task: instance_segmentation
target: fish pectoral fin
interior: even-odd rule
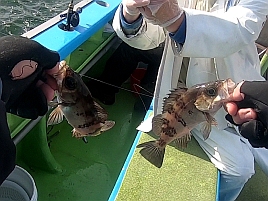
[[[105,121],[104,125],[101,127],[100,131],[102,132],[106,131],[110,129],[115,125],[115,121]]]
[[[54,109],[50,114],[47,121],[47,125],[53,125],[61,123],[63,120],[64,115],[62,111],[59,107],[58,107]]]
[[[203,122],[201,126],[201,132],[203,135],[204,140],[206,140],[208,138],[211,131],[211,123],[205,122]]]
[[[217,125],[217,120],[212,116],[208,113],[204,113],[206,120],[206,121],[212,125],[213,125],[217,126],[218,124]]]
[[[155,135],[160,136],[160,135],[162,131],[162,125],[163,123],[162,114],[159,114],[155,116],[152,118],[152,131],[153,131]]]
[[[206,122],[203,122],[201,127],[201,131],[203,135],[204,140],[206,140],[208,138],[212,128],[212,124],[213,125],[217,126],[217,122],[215,118],[208,113],[204,113],[206,120]]]
[[[163,161],[165,152],[165,148],[161,148],[157,147],[156,142],[157,141],[151,141],[147,142],[137,145],[137,148],[143,148],[140,150],[140,154],[147,160],[152,164],[159,168],[162,166]]]
[[[175,146],[179,149],[183,149],[187,148],[187,145],[188,143],[191,139],[191,133],[189,132],[188,134],[180,138],[178,138],[174,140]]]

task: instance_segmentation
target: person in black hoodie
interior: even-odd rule
[[[5,36],[0,38],[0,101],[0,185],[5,180],[15,167],[16,148],[11,138],[9,128],[7,122],[7,117],[6,112],[25,118],[31,119],[35,119],[39,116],[43,116],[47,112],[48,108],[47,101],[51,101],[54,96],[54,92],[57,88],[56,81],[51,75],[55,73],[59,70],[59,65],[60,57],[58,53],[50,50],[33,40],[20,36]]]

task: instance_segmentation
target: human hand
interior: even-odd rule
[[[239,83],[233,92],[232,99],[235,102],[230,102],[226,104],[226,109],[229,114],[226,117],[227,120],[239,126],[239,128],[241,135],[248,139],[250,143],[251,143],[253,147],[268,147],[268,137],[267,133],[268,119],[268,97],[266,93],[268,88],[268,82],[262,81],[252,81],[254,82],[244,81],[246,82]]]
[[[149,4],[150,2],[150,0],[123,0],[122,2],[123,8],[123,12],[125,19],[126,17],[127,22],[131,23],[132,22],[136,20],[140,14],[139,8],[140,8]]]
[[[0,39],[1,44],[0,49],[1,54],[0,61],[0,77],[2,81],[2,93],[1,100],[5,103],[6,111],[24,118],[35,119],[39,116],[43,116],[48,110],[47,101],[51,101],[54,96],[54,90],[58,88],[55,79],[51,75],[57,72],[60,58],[58,53],[50,50],[33,40],[19,36],[5,36]]]
[[[239,101],[243,101],[245,97],[245,94],[241,92],[240,91],[241,87],[244,83],[245,82],[240,82],[234,90],[232,95],[231,93],[231,97],[230,99],[234,102],[227,102],[225,106],[227,111],[231,116],[232,120],[231,121],[238,125],[248,121],[256,119],[257,115],[254,109],[252,108],[245,108],[241,106],[242,102]]]
[[[167,28],[168,31],[169,26],[176,22],[182,15],[183,14],[183,10],[179,7],[177,0],[151,0],[149,5],[143,7],[139,9],[147,21],[153,24],[159,25],[159,26]],[[175,31],[179,28],[177,27],[176,27]]]

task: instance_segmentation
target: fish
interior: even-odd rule
[[[48,104],[55,108],[50,114],[47,121],[47,125],[53,125],[61,123],[65,117],[68,122],[73,128],[72,132],[72,136],[76,138],[82,138],[86,142],[85,137],[90,136],[96,136],[101,134],[101,133],[110,129],[115,125],[115,122],[107,120],[108,114],[105,109],[98,104],[93,98],[89,90],[83,81],[80,75],[70,68],[66,63],[66,61],[60,61],[60,67],[59,72],[53,75],[56,80],[59,89],[55,91],[56,97],[57,100]]]
[[[181,84],[175,89],[171,90],[167,97],[163,98],[163,104],[162,113],[157,115],[152,118],[152,131],[159,138],[156,140],[142,143],[136,146],[138,148],[142,148],[139,152],[148,161],[155,166],[159,168],[162,166],[165,152],[165,147],[172,142],[174,142],[175,146],[179,148],[186,148],[188,143],[191,139],[191,130],[199,124],[202,124],[201,129],[204,140],[208,138],[213,125],[217,125],[217,120],[213,117],[219,109],[223,106],[224,102],[230,101],[230,96],[237,84],[229,78],[224,80],[218,80],[201,84],[198,84],[189,88],[182,84]]]

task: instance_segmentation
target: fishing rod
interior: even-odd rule
[[[58,25],[59,28],[65,31],[72,31],[73,29],[73,27],[77,27],[79,24],[80,19],[78,14],[82,12],[82,8],[80,7],[77,8],[75,12],[74,9],[74,5],[73,0],[71,0],[70,4],[69,2],[67,13],[61,14],[60,17],[62,18],[66,18],[67,21],[66,24],[62,23]]]

